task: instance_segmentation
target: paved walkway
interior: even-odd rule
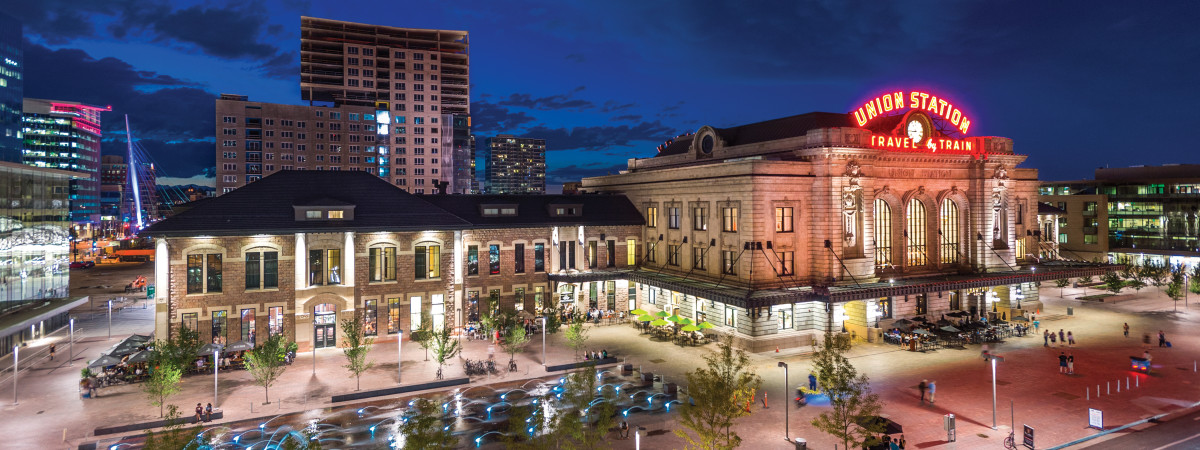
[[[1200,373],[1192,372],[1192,365],[1200,356],[1200,337],[1193,331],[1200,320],[1200,304],[1174,314],[1170,300],[1153,288],[1143,290],[1137,299],[1113,305],[1058,299],[1058,288],[1043,289],[1042,327],[1074,331],[1078,345],[1074,348],[1043,348],[1041,337],[1014,338],[993,348],[1007,359],[998,365],[998,430],[992,430],[991,368],[979,358],[979,347],[914,354],[881,344],[860,344],[850,353],[857,368],[871,377],[871,385],[885,403],[885,414],[904,426],[911,448],[950,447],[974,448],[998,446],[1009,430],[1010,414],[1015,414],[1017,428],[1026,423],[1036,428],[1039,449],[1097,433],[1087,427],[1087,407],[1102,409],[1109,428],[1200,401]],[[114,324],[114,338],[108,339],[103,316],[80,323],[74,368],[63,359],[36,361],[32,374],[22,373],[19,405],[11,405],[11,380],[0,379],[0,433],[13,448],[73,448],[80,443],[97,441],[90,433],[97,426],[151,421],[159,415],[136,385],[103,388],[99,399],[83,400],[77,394],[78,370],[101,351],[128,335],[152,330],[151,310],[127,309]],[[317,351],[317,369],[314,375],[312,352],[302,353],[271,391],[271,404],[264,405],[264,393],[243,370],[219,374],[217,405],[230,421],[329,406],[330,396],[354,391],[356,381],[341,367],[345,359],[337,348]],[[804,381],[811,363],[805,354],[752,354],[754,369],[763,377],[771,408],[756,404],[753,415],[736,426],[746,448],[790,448],[783,440],[784,408],[791,408],[791,436],[807,438],[810,448],[833,449],[834,440],[807,425],[820,409],[814,406],[797,409],[787,399],[778,360],[790,364],[791,391]],[[686,383],[684,374],[699,365],[714,346],[686,347],[650,340],[632,327],[619,325],[591,328],[588,347],[629,359],[639,369],[665,375],[668,381]],[[1105,392],[1105,384],[1131,378],[1127,356],[1141,354],[1140,334],[1164,329],[1175,348],[1153,349],[1155,373],[1139,378],[1135,389]],[[396,344],[378,344],[370,354],[378,365],[362,377],[363,390],[397,386]],[[541,367],[541,337],[537,335],[517,358],[520,371],[476,379],[479,384],[545,375]],[[681,448],[683,443],[670,432],[677,426],[675,415],[659,415],[631,425],[647,427],[646,448]],[[437,367],[415,343],[404,343],[403,383],[410,384],[432,380]],[[213,381],[210,374],[185,377],[182,392],[170,400],[186,411],[197,402],[213,402]],[[569,362],[575,357],[559,333],[548,338],[547,353],[551,364]],[[937,405],[919,405],[915,385],[922,379],[937,380]],[[958,415],[958,443],[947,446],[940,423],[947,412]],[[1076,355],[1076,376],[1058,375],[1056,355],[1068,349]],[[466,340],[466,358],[486,359],[487,342]],[[446,377],[461,376],[460,364],[447,367]],[[1133,330],[1129,339],[1120,335],[1122,322],[1128,322]],[[633,448],[633,441],[613,441],[614,448]],[[1100,383],[1103,396],[1094,397],[1096,385]],[[508,357],[497,347],[498,362]],[[1074,307],[1074,315],[1067,316],[1067,307]]]

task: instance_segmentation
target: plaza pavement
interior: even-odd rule
[[[1057,354],[1067,348],[1044,349],[1040,334],[993,345],[993,351],[1007,359],[998,365],[998,430],[992,430],[990,366],[979,357],[979,346],[924,353],[905,352],[889,345],[860,343],[850,353],[852,363],[871,378],[871,386],[884,403],[884,415],[903,425],[910,448],[998,448],[1009,430],[1009,401],[1013,401],[1018,435],[1022,423],[1037,429],[1037,448],[1047,448],[1099,432],[1087,427],[1087,407],[1103,409],[1108,429],[1163,412],[1177,411],[1200,400],[1200,374],[1192,371],[1192,363],[1200,358],[1200,337],[1193,331],[1200,318],[1200,304],[1173,313],[1171,302],[1154,288],[1143,289],[1137,299],[1117,304],[1098,304],[1058,298],[1058,288],[1043,288],[1044,309],[1038,316],[1044,328],[1072,330],[1076,337],[1076,376],[1058,375]],[[74,448],[81,443],[114,441],[91,436],[94,427],[151,421],[159,415],[135,385],[103,388],[98,399],[80,400],[76,387],[80,367],[126,335],[153,330],[151,310],[131,308],[114,320],[114,338],[108,339],[103,315],[78,323],[75,366],[68,367],[64,358],[34,361],[33,371],[21,373],[19,405],[11,405],[11,379],[0,377],[0,432],[7,448]],[[220,373],[218,406],[231,421],[330,406],[330,396],[354,391],[354,379],[341,367],[345,360],[339,349],[318,350],[315,376],[311,352],[302,353],[271,390],[271,404],[263,405],[263,392],[244,370]],[[784,408],[790,408],[790,436],[807,438],[810,448],[832,449],[836,442],[808,425],[821,407],[796,408],[789,398],[795,387],[806,382],[810,361],[804,352],[751,354],[753,367],[763,378],[770,408],[754,405],[752,416],[741,419],[735,429],[743,437],[743,448],[792,448],[783,439]],[[592,327],[588,347],[628,359],[637,368],[664,375],[668,380],[686,384],[684,373],[700,365],[714,346],[686,347],[651,340],[628,325]],[[1162,328],[1175,346],[1169,350],[1153,347],[1154,373],[1139,379],[1137,388],[1094,397],[1095,386],[1134,376],[1128,369],[1128,355],[1141,355],[1141,333],[1155,333]],[[683,448],[683,441],[673,435],[677,415],[631,416],[631,426],[645,426],[649,435],[642,438],[645,448]],[[378,365],[362,377],[362,390],[396,386],[396,344],[378,344],[370,354]],[[525,351],[517,356],[520,371],[475,379],[476,385],[545,375],[541,367],[541,335],[534,335]],[[195,375],[184,378],[183,391],[169,401],[187,412],[197,402],[213,402],[212,375]],[[416,343],[404,343],[403,384],[433,381],[436,363],[424,361],[424,353]],[[548,337],[547,353],[551,364],[570,362],[574,357],[559,333]],[[937,380],[937,405],[920,405],[915,387],[922,379]],[[957,414],[958,441],[948,445],[940,424],[944,413]],[[487,343],[467,340],[465,358],[486,359]],[[779,361],[790,364],[790,386],[785,393]],[[611,441],[614,448],[633,448],[633,440]],[[446,377],[461,376],[461,366],[448,366]],[[1121,323],[1129,322],[1132,335],[1127,339],[1121,336]],[[1066,297],[1079,296],[1080,290],[1066,289]],[[1089,386],[1094,392],[1090,401],[1084,394]],[[508,357],[496,348],[498,362]],[[1066,307],[1074,307],[1074,316],[1066,316]],[[68,348],[60,343],[59,355],[65,355]]]

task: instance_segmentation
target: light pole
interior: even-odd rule
[[[782,361],[778,361],[778,367],[784,368],[784,394],[783,399],[789,398],[788,364]],[[786,399],[785,401],[785,440],[790,441],[790,432],[789,428],[790,424],[789,412],[790,408],[786,406]]]
[[[543,367],[547,366],[546,353],[546,344],[547,322],[547,318],[544,314],[542,318],[543,326],[543,344],[542,353],[543,359],[542,357]]]
[[[998,355],[988,354],[987,356],[991,363],[993,395],[993,422],[992,429],[994,430],[998,429],[996,416],[997,402],[996,363],[999,361],[1003,362],[1004,358]]]
[[[74,338],[73,340],[74,321],[75,319],[73,317],[69,319],[70,330],[69,335],[69,356],[68,360],[69,362],[69,366],[73,366],[73,346]]]
[[[107,303],[108,305],[108,338],[111,339],[112,337],[111,319],[112,317],[112,301],[110,298]]]
[[[402,330],[398,330],[398,384],[401,380],[402,372],[401,373],[402,357],[402,350],[403,334]]]
[[[213,351],[214,361],[213,360],[214,373],[214,405],[219,405],[218,400],[218,379],[219,359],[220,347],[219,347]]]
[[[13,368],[14,372],[13,377],[13,404],[15,405],[19,404],[18,401],[17,391],[19,370],[19,359],[18,355],[19,349],[19,345],[14,345],[13,352]]]
[[[646,428],[640,426],[635,429],[635,450],[640,450],[640,438],[641,434],[645,429]]]

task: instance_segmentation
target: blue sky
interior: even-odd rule
[[[1088,178],[1095,167],[1200,162],[1190,131],[1200,128],[1198,73],[1200,66],[1200,6],[1191,2],[1137,2],[571,1],[337,2],[292,0],[221,2],[144,0],[78,1],[11,2],[6,11],[25,23],[26,96],[82,101],[115,107],[107,116],[105,152],[120,152],[125,142],[117,132],[122,114],[129,114],[135,133],[159,164],[163,181],[213,183],[213,99],[221,93],[240,93],[262,102],[299,103],[299,24],[301,15],[405,27],[465,30],[470,33],[473,125],[479,139],[505,132],[547,139],[549,184],[622,169],[630,157],[651,157],[661,141],[704,125],[723,127],[814,111],[846,112],[884,91],[922,89],[950,98],[973,118],[972,134],[1013,137],[1017,152],[1031,156],[1024,166],[1039,168],[1043,180]]]

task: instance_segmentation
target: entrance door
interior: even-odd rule
[[[317,348],[327,348],[336,347],[336,332],[335,327],[336,317],[333,304],[321,304],[314,307],[314,346]]]

